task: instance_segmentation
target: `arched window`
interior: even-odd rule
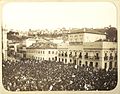
[[[79,58],[82,58],[82,53],[80,51]]]
[[[108,60],[107,52],[106,54],[105,52],[104,60]]]

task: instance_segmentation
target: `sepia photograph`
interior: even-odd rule
[[[31,91],[110,91],[116,88],[118,81],[118,34],[117,15],[117,11],[116,7],[113,3],[107,2],[45,2],[12,2],[4,5],[2,12],[2,22],[1,26],[2,46],[2,84],[5,90],[14,92]]]

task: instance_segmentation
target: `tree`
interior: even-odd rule
[[[117,42],[117,29],[115,27],[111,27],[111,25],[106,31],[107,35],[106,38],[113,42]]]

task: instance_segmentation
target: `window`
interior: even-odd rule
[[[72,57],[72,52],[70,52],[69,57]]]
[[[93,61],[92,63],[91,61],[89,66],[93,67]]]
[[[60,56],[60,53],[57,55]]]
[[[82,53],[80,51],[79,58],[82,58]]]
[[[109,67],[111,70],[112,66],[112,62],[109,62]]]
[[[115,53],[115,60],[117,60],[117,53]]]
[[[107,52],[106,54],[105,52],[104,60],[108,60]]]
[[[99,58],[99,54],[97,52],[95,58],[96,59],[98,60]]]
[[[70,62],[72,62],[72,59],[70,59]]]
[[[55,58],[55,61],[57,61],[57,55]]]
[[[98,67],[98,62],[96,62],[95,67]]]
[[[65,59],[65,62],[67,62],[67,59]]]
[[[64,61],[63,57],[62,59],[62,63]]]
[[[115,62],[115,67],[114,65],[115,69],[117,66],[117,62]]]
[[[107,68],[107,64],[106,62],[104,68],[106,69]]]
[[[59,61],[60,63],[60,59],[59,57]]]
[[[43,53],[44,55],[44,50]]]
[[[85,58],[86,60],[88,57],[88,53],[86,53]]]
[[[52,54],[54,54],[54,51],[52,51]]]
[[[67,51],[65,54],[65,57],[67,57]]]
[[[75,56],[77,56],[77,52],[75,52]]]
[[[51,59],[54,60],[54,58]]]
[[[62,53],[62,56],[64,56],[64,53]]]
[[[112,60],[113,58],[112,53],[110,53],[110,58],[108,59]]]
[[[75,66],[77,62],[75,58],[74,62]]]
[[[81,67],[81,61],[80,59],[79,64]]]
[[[85,60],[85,65],[88,66],[88,62],[86,61]]]
[[[47,53],[50,54],[50,51]]]

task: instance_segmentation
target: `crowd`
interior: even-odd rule
[[[3,61],[2,64],[2,76],[3,74],[2,80],[4,88],[10,91],[72,91],[91,90],[110,90],[115,88],[117,84],[117,69],[110,69],[106,71],[105,69],[99,69],[91,67],[86,66],[82,66],[71,64],[65,64],[61,62],[49,61],[41,61],[37,60],[23,59],[25,60],[15,61],[9,61],[11,60]]]

